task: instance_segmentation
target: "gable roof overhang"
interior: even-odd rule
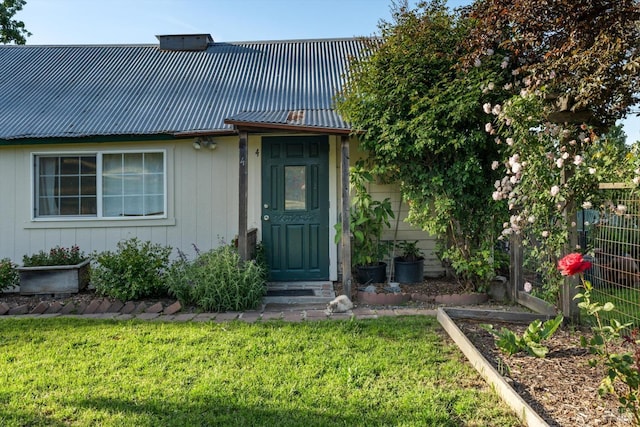
[[[333,109],[324,109],[320,110],[291,110],[269,111],[249,111],[240,113],[224,120],[225,124],[233,125],[237,129],[251,131],[278,131],[319,133],[339,135],[348,135],[351,131],[350,126],[342,120],[341,116]]]

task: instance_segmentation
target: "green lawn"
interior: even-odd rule
[[[509,426],[520,425],[518,420],[480,378],[433,318],[417,316],[353,321],[326,321],[295,323],[272,321],[254,324],[206,322],[170,323],[131,321],[124,322],[58,318],[48,319],[0,319],[0,425],[5,426],[208,426],[213,425],[236,426],[322,426],[326,425],[367,426]]]

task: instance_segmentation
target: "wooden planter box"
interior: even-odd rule
[[[53,294],[68,294],[77,293],[82,289],[86,287],[89,281],[89,270],[90,260],[86,260],[76,265],[52,266],[18,267],[20,279],[20,295]]]

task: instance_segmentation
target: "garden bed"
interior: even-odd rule
[[[546,358],[542,359],[523,354],[517,354],[510,357],[505,356],[496,346],[494,336],[479,326],[484,323],[491,323],[496,328],[507,327],[520,335],[526,328],[529,322],[501,322],[486,320],[462,318],[461,309],[451,315],[454,323],[492,368],[484,367],[480,356],[466,355],[472,363],[486,379],[489,371],[495,370],[505,381],[508,386],[536,413],[528,418],[529,425],[574,426],[632,426],[629,415],[619,413],[617,400],[613,396],[599,397],[597,389],[605,374],[604,369],[600,366],[594,368],[589,366],[590,354],[579,345],[580,336],[589,332],[572,328],[560,328],[545,344],[550,350]],[[498,317],[485,310],[484,314],[488,319]],[[497,391],[502,394],[499,384],[493,384]],[[540,417],[540,424],[535,421],[536,414]]]

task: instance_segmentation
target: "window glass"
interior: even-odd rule
[[[96,215],[97,202],[96,204],[97,193],[95,182],[96,156],[38,156],[36,160],[36,179],[37,187],[34,192],[36,209],[38,217],[57,216],[65,216]]]
[[[108,153],[92,155],[40,155],[35,157],[35,184],[34,193],[36,217],[75,216],[89,216],[106,218],[121,217],[139,217],[165,214],[166,189],[165,185],[164,152],[141,153],[136,152]],[[97,186],[98,180],[97,172],[101,163],[101,186]],[[100,213],[97,201],[102,199],[102,208]]]
[[[285,210],[306,210],[306,170],[305,166],[285,166]]]

